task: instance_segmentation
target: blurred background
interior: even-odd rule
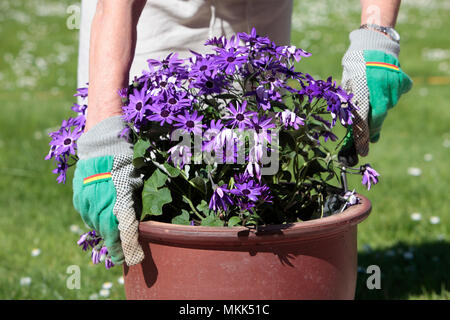
[[[1,0],[0,5],[0,111],[0,295],[0,299],[124,299],[122,271],[118,266],[108,271],[101,265],[93,265],[88,254],[75,245],[80,233],[88,231],[72,205],[71,172],[65,185],[58,185],[52,172],[53,162],[43,160],[48,151],[49,132],[58,128],[62,120],[71,114],[70,108],[75,101],[78,30],[69,28],[76,24],[78,0]],[[373,201],[372,214],[358,227],[358,282],[356,299],[450,299],[450,220],[449,211],[450,107],[450,0],[409,0],[403,1],[396,28],[402,36],[400,59],[403,69],[414,79],[414,87],[387,116],[379,143],[371,145],[370,155],[366,159],[381,175],[380,183],[367,192],[361,184],[359,177],[350,177],[350,185]],[[349,44],[348,33],[359,26],[360,5],[358,0],[295,0],[292,30],[292,44],[311,52],[313,56],[298,63],[298,69],[324,79],[331,75],[338,81],[341,77],[341,59]],[[381,270],[381,290],[368,290],[366,267],[377,264]],[[67,289],[67,268],[77,264],[81,271],[81,289]]]

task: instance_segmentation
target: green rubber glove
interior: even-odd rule
[[[343,70],[342,85],[344,89],[354,94],[353,100],[359,108],[355,113],[354,123],[348,133],[347,138],[340,153],[341,157],[356,157],[356,162],[352,166],[357,164],[357,155],[367,156],[369,149],[369,142],[377,142],[380,137],[381,128],[389,110],[396,105],[401,95],[409,91],[412,86],[412,80],[401,70],[398,56],[400,49],[400,45],[383,34],[373,30],[359,29],[350,33],[350,46],[342,60]],[[355,151],[356,155],[350,155]]]
[[[86,225],[97,231],[104,240],[113,264],[121,264],[125,261],[128,266],[140,263],[144,257],[143,251],[138,242],[138,218],[136,213],[140,213],[140,194],[143,182],[134,169],[132,162],[133,156],[133,146],[124,139],[119,137],[119,133],[123,130],[124,124],[120,116],[116,116],[104,120],[82,135],[77,143],[77,151],[79,159],[77,163],[73,181],[73,203],[75,208],[80,214]]]

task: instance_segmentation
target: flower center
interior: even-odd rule
[[[70,138],[68,138],[64,140],[64,145],[70,145],[72,141]]]
[[[243,121],[245,118],[243,114],[240,113],[236,115],[236,119],[239,121]]]
[[[139,111],[142,109],[142,103],[140,102],[139,101],[136,105],[136,110]]]
[[[168,117],[170,114],[171,113],[167,110],[163,110],[161,113],[161,116],[164,117]]]
[[[173,98],[170,98],[168,102],[173,105],[177,103],[177,100],[176,99],[172,97]]]
[[[245,189],[242,191],[243,195],[247,196],[248,195],[251,193],[248,189]]]
[[[163,81],[161,81],[160,84],[161,87],[165,87],[167,84],[167,82]]]
[[[227,60],[227,62],[231,63],[235,61],[235,57],[228,57]]]
[[[190,120],[186,122],[186,126],[189,128],[194,128],[195,126],[195,125],[194,121]]]
[[[213,82],[211,81],[207,81],[205,84],[206,87],[210,89],[213,88]]]
[[[207,67],[206,65],[202,65],[199,69],[201,70],[199,71],[204,71],[208,68]]]

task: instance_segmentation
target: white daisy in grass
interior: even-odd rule
[[[411,219],[414,221],[419,221],[423,218],[422,217],[421,213],[419,213],[415,212],[417,213],[412,213],[411,215]]]
[[[444,148],[449,148],[450,146],[450,140],[449,139],[445,139],[443,142],[443,144],[442,144]]]
[[[79,234],[82,232],[81,228],[77,225],[74,224],[70,226],[70,231],[74,233]]]
[[[436,216],[432,216],[431,218],[430,216],[430,223],[433,224],[439,224],[440,222],[440,218]]]
[[[22,277],[20,280],[20,285],[23,286],[29,286],[31,284],[32,280],[30,277]]]
[[[124,280],[123,276],[122,276],[118,278],[117,281],[119,284],[123,285],[124,284]]]
[[[422,170],[419,168],[415,167],[411,167],[409,168],[408,169],[408,174],[412,176],[420,176],[422,174]]]
[[[38,248],[34,248],[31,252],[31,256],[34,257],[38,256],[39,254],[40,256],[41,250]]]
[[[419,91],[419,95],[423,97],[428,96],[428,89],[426,88],[421,88]]]
[[[424,155],[424,160],[427,162],[429,162],[433,160],[433,155],[428,153]]]
[[[35,131],[33,136],[35,140],[41,140],[43,136],[42,132],[38,131]]]
[[[110,294],[110,290],[106,289],[102,289],[101,291],[100,289],[99,295],[102,297],[108,297]]]
[[[89,300],[97,300],[99,296],[98,295],[97,293],[93,293],[95,294],[91,294],[89,297]]]
[[[107,290],[111,289],[112,285],[113,285],[112,282],[105,282],[104,284],[103,282],[102,289],[106,289]]]

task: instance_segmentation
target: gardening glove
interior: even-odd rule
[[[379,141],[382,124],[387,115],[388,110],[394,107],[402,94],[408,92],[412,86],[412,80],[401,70],[398,56],[400,49],[400,45],[389,37],[375,30],[359,29],[350,33],[350,46],[342,60],[343,69],[342,86],[345,90],[354,94],[353,101],[359,109],[354,112],[353,124],[349,129],[343,146],[340,152],[340,159],[352,166],[358,163],[358,155],[365,157],[369,151],[369,141],[373,143]]]
[[[142,189],[143,181],[134,169],[132,162],[133,158],[133,146],[123,138],[119,137],[120,132],[124,129],[125,125],[120,116],[114,116],[104,120],[82,135],[77,142],[79,159],[77,163],[73,181],[73,201],[75,209],[80,213],[83,220],[89,227],[95,229],[104,240],[108,251],[114,264],[122,264],[124,260],[128,266],[140,263],[144,259],[144,254],[138,242],[138,223],[136,212],[141,212],[139,207],[141,203],[139,195]]]

